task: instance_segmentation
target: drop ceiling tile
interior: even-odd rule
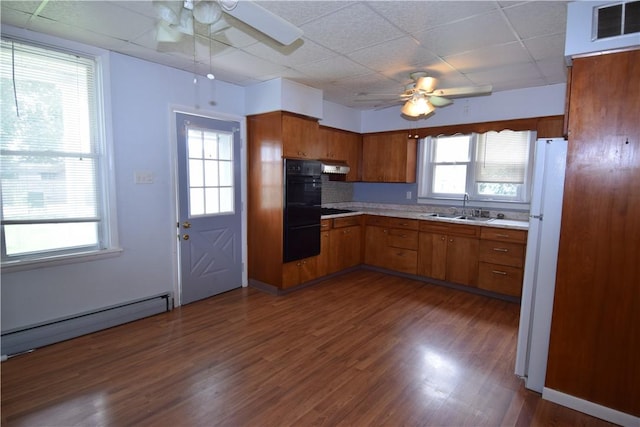
[[[421,32],[436,27],[467,18],[473,15],[483,14],[491,11],[496,8],[494,2],[486,1],[374,1],[369,3],[369,6],[398,27],[411,34]]]
[[[301,26],[306,37],[325,47],[340,53],[347,54],[359,49],[397,38],[402,37],[404,33],[374,12],[369,7],[359,3],[342,9]]]
[[[218,68],[222,70],[233,72],[245,77],[260,80],[260,76],[265,75],[272,75],[284,71],[287,67],[272,63],[239,50],[235,50],[230,52],[222,54],[214,58],[214,68]]]
[[[371,70],[358,64],[343,56],[337,55],[326,59],[308,64],[301,65],[297,67],[299,71],[323,82],[331,82],[350,77],[370,74]]]
[[[565,34],[556,34],[554,35],[537,37],[525,40],[523,42],[530,53],[535,60],[539,60],[552,57],[556,57],[563,56],[558,54],[560,52],[564,52],[565,38]]]
[[[564,58],[552,57],[535,62],[549,84],[565,83],[567,75],[567,69],[566,64]]]
[[[39,15],[43,18],[95,33],[101,34],[124,40],[132,40],[156,24],[156,20],[136,13],[125,13],[125,9],[113,3],[104,1],[87,2],[77,1],[49,1]]]
[[[529,63],[517,64],[504,65],[468,73],[467,77],[477,85],[490,84],[494,85],[494,91],[503,90],[507,83],[512,82],[533,81],[543,81],[543,77],[535,64]]]
[[[37,32],[46,32],[52,36],[75,41],[88,45],[94,46],[109,50],[117,51],[123,46],[127,43],[121,39],[112,37],[106,35],[93,32],[85,29],[62,23],[57,23],[52,28],[50,20],[38,16],[32,18],[29,22],[28,29]]]
[[[5,2],[2,2],[1,17],[2,15],[2,25],[11,25],[17,27],[22,28],[26,27],[28,23],[32,13],[25,12],[18,10],[5,7]]]
[[[493,12],[482,15],[416,34],[416,37],[426,49],[432,51],[441,56],[449,56],[487,46],[503,44],[517,40],[504,19],[499,12]]]
[[[359,50],[349,54],[351,59],[373,70],[382,71],[411,68],[417,65],[427,64],[438,61],[438,58],[420,46],[415,39],[408,37],[402,37],[397,39]]]
[[[492,68],[499,66],[530,62],[531,59],[526,50],[519,43],[515,42],[504,45],[485,47],[457,55],[449,56],[444,58],[449,64],[459,71],[467,74],[473,72],[480,71],[485,68]]]
[[[277,1],[267,0],[269,1],[256,1],[255,3],[270,11],[296,26],[302,25],[355,3],[351,1],[301,1],[297,0]]]
[[[302,38],[288,46],[283,46],[276,43],[256,43],[243,49],[246,51],[258,57],[282,64],[286,66],[294,66],[314,62],[328,58],[335,55],[334,51],[329,50],[306,38]]]
[[[538,1],[525,3],[514,7],[504,9],[505,14],[515,30],[522,39],[551,34],[563,33],[566,26],[567,12],[567,6],[565,1]]]

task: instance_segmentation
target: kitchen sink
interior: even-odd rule
[[[456,214],[436,213],[426,213],[421,215],[421,216],[426,217],[431,217],[448,218],[455,219],[459,217],[460,216]]]
[[[495,218],[482,217],[466,216],[457,216],[453,219],[458,219],[462,220],[471,221],[486,222],[491,221]]]

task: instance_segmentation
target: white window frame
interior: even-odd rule
[[[516,197],[486,196],[478,193],[475,179],[476,157],[476,149],[480,133],[465,134],[470,137],[470,160],[467,164],[465,192],[469,195],[469,201],[475,207],[502,208],[520,210],[525,210],[529,208],[530,198],[536,135],[536,131],[522,131],[529,132],[529,157],[523,184]],[[432,190],[433,186],[434,164],[433,160],[435,147],[434,138],[430,136],[419,140],[418,156],[418,203],[449,206],[461,204],[465,194],[434,193]]]
[[[28,31],[7,26],[2,29],[2,38],[11,39],[19,43],[30,44],[41,48],[59,51],[91,58],[95,61],[95,96],[97,107],[96,117],[99,135],[99,146],[96,152],[99,158],[98,173],[97,179],[98,183],[97,193],[101,200],[100,243],[98,248],[89,250],[81,249],[74,251],[55,251],[5,258],[3,241],[2,272],[20,271],[113,257],[121,254],[122,250],[119,246],[115,187],[114,157],[112,133],[111,102],[110,96],[111,90],[110,80],[109,51]]]

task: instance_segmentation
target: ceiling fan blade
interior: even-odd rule
[[[284,45],[289,45],[301,37],[303,33],[302,30],[284,19],[251,1],[239,1],[233,9],[229,10],[225,10],[228,14],[252,27]]]
[[[443,89],[439,89],[435,90],[429,94],[433,96],[448,97],[460,97],[480,95],[487,94],[491,93],[492,89],[492,85],[485,85],[483,86],[474,86],[453,88]]]
[[[420,77],[416,82],[415,88],[424,91],[428,93],[432,92],[435,88],[438,80],[432,77]]]
[[[451,100],[443,97],[437,96],[432,96],[429,96],[429,99],[430,103],[436,107],[443,107],[451,104],[454,102]]]

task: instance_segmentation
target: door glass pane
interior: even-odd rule
[[[234,211],[233,184],[233,134],[193,128],[188,131],[189,169],[189,186],[191,195],[189,209],[190,216],[203,215],[208,215]],[[224,192],[224,209],[221,208],[220,194]]]
[[[219,145],[220,152],[219,157],[222,160],[232,160],[232,152],[233,147],[232,140],[233,134],[220,134]]]
[[[218,161],[214,160],[205,160],[205,185],[208,187],[216,187],[219,185],[218,170]]]
[[[220,212],[233,212],[233,188],[220,188]]]
[[[200,187],[204,186],[203,166],[201,160],[189,159],[189,187]]]
[[[190,192],[189,205],[190,215],[194,216],[197,215],[202,215],[205,213],[204,204],[204,188],[190,188]]]
[[[209,214],[212,213],[219,213],[219,188],[205,188],[206,208],[205,213]]]
[[[228,161],[221,161],[219,165],[220,167],[220,186],[233,186],[233,167],[232,162]]]

